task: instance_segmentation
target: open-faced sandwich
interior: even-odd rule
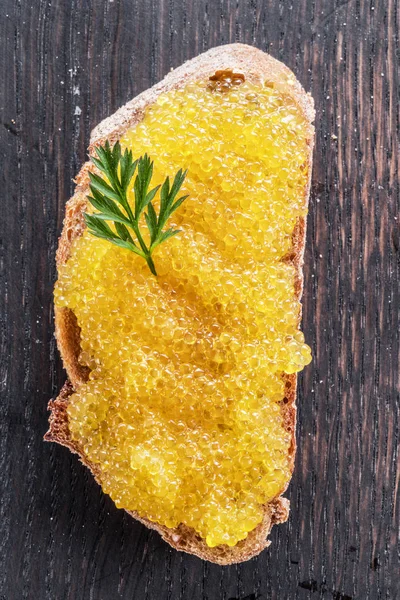
[[[294,466],[296,375],[312,358],[299,327],[301,316],[302,268],[313,143],[313,102],[288,68],[265,53],[245,45],[235,44],[212,49],[181,66],[152,88],[139,95],[92,131],[89,159],[77,177],[75,194],[68,203],[57,256],[58,278],[55,289],[56,338],[69,379],[58,398],[51,402],[50,430],[45,437],[75,451],[114,502],[148,527],[156,529],[170,545],[221,565],[248,560],[268,545],[267,536],[273,524],[287,520],[289,502],[281,497],[289,483]]]

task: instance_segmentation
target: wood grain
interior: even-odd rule
[[[400,597],[398,544],[399,520],[399,356],[400,277],[399,102],[399,2],[352,0],[80,0],[2,0],[0,26],[0,139],[2,191],[0,229],[0,386],[0,600],[93,600],[267,600],[274,599],[393,600]],[[297,467],[287,495],[293,504],[289,523],[272,530],[272,547],[248,563],[223,568],[172,551],[155,535],[116,509],[74,457],[62,448],[41,442],[47,427],[46,401],[60,389],[64,376],[53,338],[52,288],[55,276],[54,256],[66,201],[73,189],[73,179],[84,159],[91,128],[133,96],[159,80],[172,67],[214,45],[234,41],[252,43],[288,64],[317,101],[317,135],[305,271],[304,330],[315,357],[300,379]]]

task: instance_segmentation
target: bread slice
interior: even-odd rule
[[[314,130],[312,124],[314,117],[313,100],[304,90],[287,67],[264,52],[244,44],[233,44],[214,48],[187,62],[167,75],[162,81],[133,99],[111,116],[100,123],[92,132],[89,149],[90,154],[94,152],[94,148],[108,140],[113,143],[120,139],[123,134],[142,120],[147,107],[153,104],[161,93],[184,86],[191,81],[207,80],[218,70],[229,70],[243,74],[248,81],[262,85],[267,81],[279,86],[294,100],[304,115],[307,129],[306,134],[308,145],[308,171],[311,175]],[[252,558],[270,544],[267,537],[273,525],[288,520],[289,501],[279,496],[265,505],[263,521],[241,541],[233,547],[222,545],[210,548],[194,530],[182,524],[173,529],[150,521],[134,512],[128,511],[133,517],[160,533],[163,539],[176,549],[188,552],[215,563],[223,565],[241,562]],[[70,436],[67,410],[70,394],[88,379],[89,369],[79,364],[80,344],[80,330],[75,315],[69,308],[55,308],[55,323],[57,343],[69,378],[57,399],[49,402],[50,416],[50,428],[44,440],[60,443],[79,455],[82,462],[90,469],[97,481],[101,481],[98,467],[90,462],[79,445]],[[57,266],[62,265],[69,259],[73,240],[81,235],[85,227],[83,215],[87,205],[86,197],[89,191],[89,172],[94,166],[88,161],[77,176],[75,193],[66,205],[66,215],[57,253]],[[302,270],[306,228],[305,218],[299,218],[292,236],[292,250],[285,259],[295,265],[296,273],[294,295],[297,299],[301,298],[303,286]],[[291,434],[289,457],[293,471],[295,452],[295,431],[296,411],[295,402],[297,376],[285,375],[287,394],[282,404],[282,413],[286,430]],[[310,180],[304,190],[304,200],[308,203]]]

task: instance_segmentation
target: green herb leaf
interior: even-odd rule
[[[188,196],[183,196],[174,202],[188,172],[180,169],[175,176],[172,187],[168,176],[163,183],[149,190],[153,174],[154,163],[147,154],[133,162],[132,152],[126,149],[123,154],[119,141],[111,148],[107,140],[105,145],[96,148],[97,157],[91,157],[92,162],[105,177],[89,172],[91,196],[87,198],[98,212],[93,214],[84,214],[89,233],[99,238],[105,239],[118,246],[130,250],[144,258],[153,274],[157,275],[151,252],[159,245],[181,231],[170,229],[164,230],[164,226],[172,214]],[[143,213],[150,237],[150,243],[146,245],[139,223],[140,218]],[[135,201],[134,211],[128,203],[127,193],[135,173],[137,172],[133,186]],[[152,202],[160,189],[160,210],[158,216]],[[115,231],[108,225],[107,221],[113,223]]]
[[[161,234],[152,245],[153,250],[157,245],[158,245],[163,242],[181,232],[179,231],[181,230],[175,230],[169,229]]]

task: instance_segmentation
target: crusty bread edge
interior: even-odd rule
[[[92,132],[89,150],[92,154],[95,146],[103,144],[107,138],[112,143],[120,139],[126,130],[134,126],[142,120],[147,107],[155,102],[159,94],[182,86],[190,81],[206,79],[216,71],[222,69],[231,69],[235,72],[244,74],[246,79],[258,83],[273,82],[290,94],[303,112],[309,129],[307,135],[309,150],[307,164],[309,177],[303,199],[308,203],[310,187],[314,133],[313,125],[314,111],[312,98],[303,89],[290,70],[284,65],[256,48],[240,44],[216,47],[189,61],[167,75],[164,80],[142,93],[99,124]],[[232,548],[225,545],[210,548],[194,530],[182,524],[173,529],[152,522],[134,512],[128,511],[132,516],[160,534],[174,548],[188,552],[215,563],[224,565],[245,561],[255,556],[270,544],[267,538],[273,524],[286,521],[288,516],[289,502],[280,495],[264,506],[264,520],[247,537]],[[50,428],[44,439],[57,442],[78,454],[81,460],[92,472],[100,484],[100,473],[98,467],[90,462],[76,442],[72,440],[69,432],[67,409],[69,396],[88,378],[88,369],[79,365],[80,332],[75,315],[68,308],[55,308],[56,337],[58,346],[71,383],[67,381],[57,399],[49,402],[50,416]],[[64,224],[57,252],[57,266],[64,264],[69,258],[73,240],[80,236],[85,228],[83,213],[86,207],[89,181],[88,171],[94,168],[88,161],[82,168],[76,179],[75,195],[67,202]],[[296,269],[295,296],[300,300],[303,289],[303,275],[302,271],[306,231],[306,220],[300,217],[294,230],[292,251],[286,260],[293,263]],[[293,472],[296,445],[295,438],[296,408],[295,404],[297,379],[295,375],[285,375],[287,391],[282,407],[285,426],[292,436],[289,454]]]

